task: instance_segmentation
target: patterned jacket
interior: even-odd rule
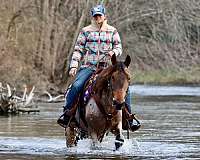
[[[122,46],[119,34],[115,28],[107,24],[107,20],[106,19],[103,23],[102,27],[99,29],[97,25],[93,22],[88,26],[83,28],[79,34],[79,35],[76,42],[70,65],[70,68],[74,67],[78,68],[79,62],[81,62],[81,67],[87,67],[91,65],[95,65],[98,61],[105,62],[109,61],[108,60],[105,56],[105,54],[112,50],[115,54],[117,56],[122,54]]]

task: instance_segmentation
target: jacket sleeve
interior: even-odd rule
[[[82,31],[80,32],[75,45],[74,50],[71,61],[70,66],[70,68],[78,68],[79,63],[85,51],[84,50],[86,41],[86,37],[84,33],[84,31]]]
[[[112,50],[115,54],[116,56],[120,56],[122,53],[122,45],[120,37],[118,32],[117,31],[116,29],[113,34],[113,50]]]

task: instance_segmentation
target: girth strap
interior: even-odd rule
[[[103,114],[107,121],[108,120],[112,120],[110,119],[114,116],[111,114],[106,113],[106,112],[103,106],[100,101],[100,100],[96,95],[92,95],[92,96],[94,99],[101,113]]]

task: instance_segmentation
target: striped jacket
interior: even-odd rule
[[[108,59],[104,55],[110,51],[113,51],[115,54],[117,56],[122,54],[122,46],[120,37],[116,29],[116,28],[113,27],[107,24],[107,20],[105,20],[101,28],[99,29],[95,22],[92,22],[92,24],[88,26],[83,28],[79,34],[79,35],[76,42],[70,65],[70,68],[74,67],[78,68],[79,62],[81,62],[81,67],[88,67],[88,66],[96,64],[99,60],[104,62],[106,61],[107,63]]]

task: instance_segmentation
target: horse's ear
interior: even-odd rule
[[[128,54],[127,56],[124,63],[127,68],[129,66],[131,61],[131,58]]]
[[[115,65],[117,63],[117,59],[115,54],[113,54],[111,58],[112,65]]]

